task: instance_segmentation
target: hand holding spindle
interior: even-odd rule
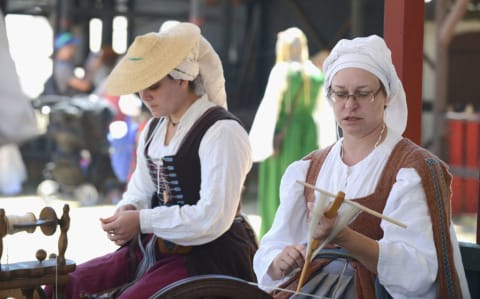
[[[304,282],[305,278],[311,258],[314,251],[319,245],[319,240],[313,239],[308,241],[312,243],[305,259],[305,261],[299,280],[296,291],[299,292]],[[331,219],[337,215],[337,212],[343,202],[345,198],[345,192],[340,191],[335,198],[333,202],[329,208],[324,212],[324,216]]]

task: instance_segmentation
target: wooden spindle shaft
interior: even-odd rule
[[[331,205],[324,214],[325,216],[326,217],[331,219],[337,215],[337,212],[343,202],[345,198],[345,193],[341,191],[340,190],[335,199]]]
[[[307,253],[297,287],[296,292],[300,292],[301,288],[302,287],[306,277],[306,274],[308,270],[310,262],[313,252],[317,249],[320,244],[320,240],[314,239],[313,240],[309,240],[311,243],[310,249]],[[337,212],[344,200],[345,196],[344,192],[340,191],[335,198],[333,202],[330,206],[324,213],[325,217],[330,218],[330,219],[336,216]]]

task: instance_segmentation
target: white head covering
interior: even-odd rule
[[[405,92],[402,83],[398,77],[391,59],[391,52],[382,38],[376,35],[370,35],[372,36],[356,38],[351,40],[343,39],[338,42],[324,62],[323,68],[325,76],[324,90],[326,95],[330,88],[332,80],[336,73],[341,70],[347,68],[359,68],[368,71],[377,77],[382,83],[386,90],[388,99],[387,106],[384,113],[384,117],[387,127],[401,135],[405,131],[407,120],[407,105]]]
[[[227,109],[225,82],[221,60],[209,42],[202,36],[184,60],[169,73],[174,79],[181,80],[194,81],[195,85],[195,91],[198,96],[207,93],[209,100]],[[165,21],[160,28],[160,32],[164,31],[179,23],[176,21]]]

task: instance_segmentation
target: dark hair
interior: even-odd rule
[[[188,81],[188,88],[190,92],[195,92],[195,86],[196,88],[194,81]],[[173,78],[169,73],[167,76],[167,77],[173,80],[177,80],[174,78]],[[186,81],[185,79],[184,81]]]

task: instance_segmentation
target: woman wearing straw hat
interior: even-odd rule
[[[402,136],[407,122],[406,95],[392,63],[390,51],[381,37],[372,36],[339,41],[324,62],[325,92],[333,108],[337,124],[342,128],[343,137],[330,147],[313,152],[309,157],[291,164],[282,178],[280,205],[271,230],[263,238],[254,259],[254,268],[259,282],[265,289],[281,285],[296,290],[301,280],[297,268],[310,269],[310,278],[300,291],[323,297],[340,298],[470,298],[455,231],[450,216],[450,189],[451,177],[445,164],[432,154]],[[297,182],[305,181],[331,193],[342,191],[350,201],[341,205],[338,214],[327,218],[324,213],[329,205],[329,197],[325,198],[325,192],[314,194],[314,190]],[[320,248],[327,244],[329,257],[305,262],[307,248],[318,242]],[[384,215],[380,219],[362,211],[351,202],[356,202]],[[291,295],[277,292],[275,298],[285,298]],[[397,225],[386,220],[385,216],[397,221]],[[398,225],[401,221],[407,228]]]
[[[166,285],[189,276],[203,274],[227,274],[251,281],[255,280],[252,267],[253,255],[256,249],[255,239],[250,228],[240,214],[240,196],[245,177],[252,165],[248,135],[237,119],[227,109],[223,72],[219,58],[211,46],[202,36],[198,27],[189,23],[169,22],[163,25],[159,33],[150,33],[137,37],[125,55],[106,80],[106,88],[109,94],[116,95],[138,93],[154,117],[147,125],[141,136],[137,151],[137,165],[114,215],[100,221],[110,240],[121,246],[120,250],[78,266],[71,276],[66,295],[70,298],[112,290],[121,298],[147,298]]]

